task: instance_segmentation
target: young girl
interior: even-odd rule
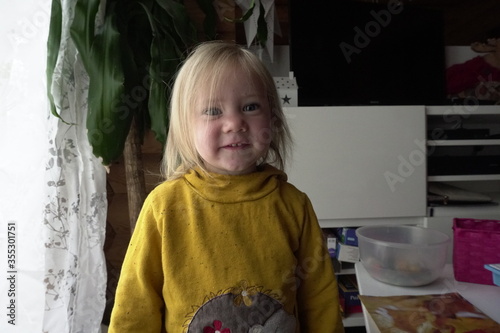
[[[322,333],[343,332],[336,280],[315,214],[308,197],[286,181],[286,174],[282,171],[290,138],[273,79],[260,61],[250,52],[236,45],[220,42],[211,42],[199,45],[186,61],[178,74],[172,93],[170,126],[164,161],[166,181],[153,190],[145,201],[123,265],[110,325],[110,333],[145,332],[201,332],[205,333],[274,332],[292,333],[297,332]]]

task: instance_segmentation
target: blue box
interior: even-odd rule
[[[359,298],[359,292],[355,275],[349,275],[340,275],[337,277],[338,281],[339,294],[344,298],[346,307],[358,306],[362,304]]]
[[[493,283],[498,286],[500,286],[500,264],[488,264],[483,266],[490,271],[492,271],[493,275]]]
[[[338,228],[337,230],[337,234],[339,238],[340,242],[341,242],[346,245],[354,246],[358,246],[358,238],[356,234],[356,228]]]

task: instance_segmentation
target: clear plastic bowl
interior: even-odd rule
[[[361,262],[371,276],[377,280],[388,284],[400,286],[419,286],[428,284],[439,278],[446,261],[450,237],[444,233],[437,230],[414,226],[377,225],[360,227],[356,230]]]

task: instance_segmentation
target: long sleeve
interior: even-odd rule
[[[163,277],[161,260],[161,237],[153,208],[152,199],[148,198],[145,203],[140,215],[123,264],[120,278],[116,293],[115,302],[111,318],[109,333],[145,333],[152,332],[157,333],[161,332],[163,324],[164,303],[162,295]]]
[[[297,270],[297,275],[300,280],[300,283],[297,295],[298,299],[299,315],[301,326],[301,332],[312,333],[318,332],[327,333],[335,333],[344,332],[340,310],[338,291],[334,270],[322,236],[321,230],[309,199],[307,199],[305,221],[300,243],[301,245],[297,255],[299,264]]]

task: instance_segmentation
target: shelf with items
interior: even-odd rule
[[[427,131],[428,181],[475,181],[498,180],[500,176],[500,106],[474,106],[456,105],[454,106],[431,106],[426,108],[427,122]]]
[[[354,270],[355,263],[346,262],[342,262],[341,264],[342,266],[341,270],[336,274],[339,275],[345,275],[354,274],[355,272],[355,268]]]
[[[332,228],[322,228],[325,243],[336,274],[339,290],[339,295],[343,317],[343,323],[345,327],[364,326],[364,320],[361,311],[361,305],[359,300],[354,266],[359,260],[359,252],[357,246],[357,237],[355,233],[356,227],[334,227]]]
[[[427,128],[428,140],[437,141],[441,144],[445,144],[444,141],[463,140],[478,140],[480,144],[488,144],[488,141],[497,142],[500,140],[500,105],[477,106],[471,106],[456,105],[452,106],[426,106]]]
[[[469,204],[453,204],[453,203],[445,205],[430,205],[428,209],[428,217],[478,217],[483,216],[500,217],[500,192],[486,192],[487,195],[491,197],[491,201],[489,202]],[[498,188],[498,184],[494,185]]]
[[[334,267],[336,275],[340,275],[353,274],[354,270],[354,265],[359,259],[359,255],[357,237],[355,233],[356,227],[338,227],[334,228],[322,228],[325,243]]]
[[[359,298],[359,291],[355,270],[352,274],[348,275],[342,275],[337,277],[337,280],[339,288],[339,296],[341,303],[341,307],[343,315],[343,320],[344,326],[364,326],[364,321],[360,321],[363,317],[359,315],[362,314],[362,309],[361,302]]]
[[[500,198],[498,191],[500,187],[500,105],[455,105],[453,106],[434,106],[426,107],[427,125],[427,173],[428,189],[431,185],[440,184],[450,186],[476,194],[483,194],[492,200],[487,199],[476,201],[452,202],[441,204],[429,203],[428,216],[490,215],[498,213]]]
[[[468,145],[454,146],[438,146],[428,147],[428,177],[439,176],[476,176],[479,181],[482,175],[485,180],[489,180],[493,179],[500,174],[500,145]],[[461,180],[468,180],[466,177]],[[473,177],[469,180],[475,180]]]

